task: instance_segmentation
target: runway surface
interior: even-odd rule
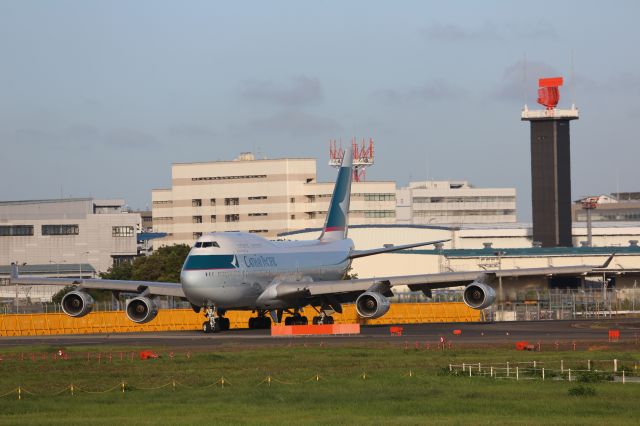
[[[403,342],[437,345],[441,337],[452,344],[474,346],[512,344],[517,341],[527,340],[532,344],[536,343],[569,345],[574,341],[580,343],[603,344],[608,342],[608,331],[611,327],[620,329],[620,341],[637,344],[640,333],[640,319],[599,319],[594,320],[537,321],[486,323],[440,323],[400,325],[403,329],[403,336],[390,336],[389,325],[381,326],[362,326],[360,335],[352,336],[315,336],[271,337],[268,330],[234,330],[213,334],[205,334],[199,331],[187,331],[82,335],[33,336],[25,337],[0,337],[0,348],[29,345],[47,345],[64,346],[87,345],[141,346],[197,348],[244,345],[253,347],[275,345],[291,342],[312,342],[333,345]],[[452,334],[455,329],[462,330],[460,335]]]

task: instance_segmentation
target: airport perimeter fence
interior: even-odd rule
[[[512,362],[485,362],[454,364],[449,364],[447,373],[453,376],[480,377],[494,379],[519,380],[563,381],[583,383],[609,382],[622,384],[631,383],[640,384],[640,360],[628,359],[624,360],[614,359],[610,360],[587,360],[579,365],[575,360],[570,364],[561,359],[557,365],[538,361]]]

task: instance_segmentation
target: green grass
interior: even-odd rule
[[[16,360],[21,352],[54,352],[55,348],[15,348],[0,364],[0,395],[19,386],[34,393],[18,400],[15,394],[0,398],[0,424],[46,424],[50,423],[135,424],[271,423],[276,424],[314,423],[423,424],[427,423],[482,424],[508,423],[515,424],[551,423],[558,424],[638,424],[640,384],[588,383],[596,396],[570,390],[580,384],[556,381],[517,381],[464,376],[456,377],[446,373],[448,363],[537,361],[555,369],[563,358],[566,368],[584,368],[587,359],[598,360],[604,365],[615,357],[629,365],[640,358],[638,351],[626,352],[603,351],[523,353],[510,348],[437,350],[404,350],[402,345],[389,345],[330,347],[295,343],[292,347],[280,345],[269,347],[222,346],[216,351],[193,351],[187,359],[186,350],[176,350],[173,361],[166,356],[169,350],[157,348],[164,356],[156,360],[119,360],[120,347],[73,348],[70,360],[44,361]],[[83,389],[97,392],[116,386],[123,380],[128,384],[123,394],[119,389],[99,394],[76,393],[73,397],[67,392],[52,397],[71,383]],[[113,362],[86,361],[86,352],[114,353]],[[178,385],[155,390],[145,389],[170,384],[174,379]],[[215,384],[223,375],[228,383],[224,388]],[[271,387],[263,380],[272,376]]]

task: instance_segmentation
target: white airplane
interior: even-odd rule
[[[299,314],[304,307],[311,306],[319,313],[313,320],[314,324],[333,324],[333,312],[341,313],[343,304],[354,303],[359,316],[374,319],[382,316],[389,310],[393,287],[405,286],[430,296],[433,289],[465,285],[463,300],[472,309],[485,309],[495,301],[496,293],[492,285],[496,277],[551,275],[579,276],[607,267],[613,255],[601,266],[582,265],[578,266],[486,271],[456,272],[343,280],[353,259],[449,241],[441,240],[367,250],[355,250],[353,241],[347,237],[352,173],[352,153],[347,151],[339,170],[323,231],[318,240],[304,241],[271,241],[254,234],[239,232],[205,234],[196,241],[182,267],[180,283],[89,279],[19,277],[14,264],[11,283],[77,285],[76,289],[66,294],[61,301],[63,311],[71,317],[81,317],[91,312],[94,301],[85,289],[99,289],[138,294],[126,303],[126,316],[135,323],[147,323],[156,317],[159,308],[153,296],[175,296],[188,300],[197,313],[204,307],[208,319],[203,324],[203,332],[215,332],[229,329],[229,320],[223,315],[230,310],[251,310],[258,314],[249,320],[249,328],[269,328],[272,322],[280,323],[284,312],[291,314],[284,320],[287,325],[307,324],[307,318]]]

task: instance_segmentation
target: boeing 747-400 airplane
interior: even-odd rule
[[[239,232],[205,234],[196,241],[181,270],[181,283],[106,280],[98,279],[71,279],[19,277],[14,266],[11,283],[77,285],[76,289],[66,294],[61,301],[63,311],[73,317],[81,317],[91,312],[94,301],[85,289],[101,289],[138,294],[126,304],[126,314],[131,321],[143,324],[154,319],[159,309],[153,296],[174,296],[187,299],[197,312],[205,308],[207,320],[203,325],[204,332],[215,332],[229,329],[229,320],[223,315],[230,310],[251,310],[258,314],[249,321],[249,328],[269,328],[272,322],[281,322],[284,312],[292,314],[285,319],[285,324],[306,324],[307,318],[299,314],[302,309],[310,305],[319,313],[312,321],[317,324],[334,322],[331,313],[342,312],[342,304],[354,303],[358,314],[364,318],[379,318],[389,310],[393,287],[408,286],[411,290],[430,295],[432,289],[465,285],[463,301],[473,309],[485,309],[495,301],[496,293],[492,285],[496,277],[551,275],[577,276],[607,267],[612,257],[602,266],[577,266],[466,272],[456,272],[343,280],[353,259],[433,244],[449,240],[434,241],[368,250],[356,250],[352,240],[347,237],[352,174],[352,152],[347,150],[340,168],[322,233],[316,241],[271,241],[254,234]]]

